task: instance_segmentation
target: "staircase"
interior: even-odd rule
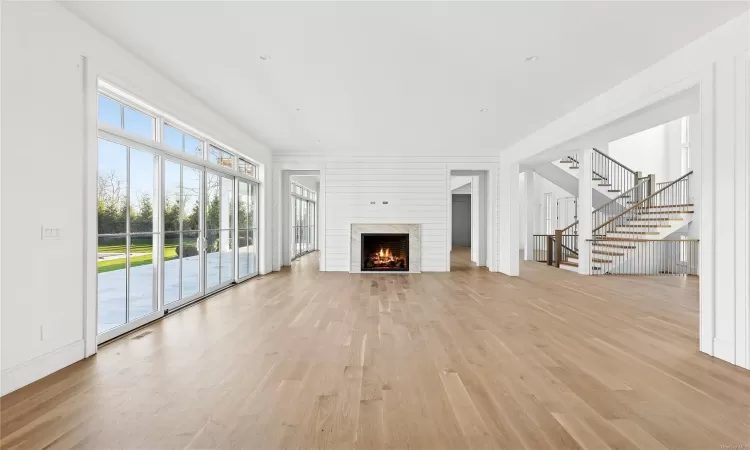
[[[633,187],[641,175],[603,153],[594,149],[592,160],[594,188],[592,198],[593,207],[601,207],[623,192]],[[535,171],[545,178],[568,192],[578,198],[578,187],[580,172],[580,156],[577,152],[559,160],[535,167]]]
[[[684,228],[694,219],[694,206],[690,201],[689,189],[691,172],[670,183],[662,183],[660,189],[650,194],[651,180],[642,180],[630,189],[617,196],[611,201],[593,211],[593,237],[590,241],[591,245],[590,267],[592,274],[683,274],[695,269],[693,261],[697,261],[697,241],[669,238],[676,232]],[[575,235],[575,248],[557,249],[559,267],[574,271],[579,269],[577,221],[565,229],[557,231],[555,240],[562,242]]]

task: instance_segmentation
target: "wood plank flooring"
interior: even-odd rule
[[[179,449],[246,448],[545,449],[717,449],[750,444],[750,374],[698,352],[697,278],[585,277],[537,263],[522,263],[522,277],[512,278],[470,266],[466,250],[455,251],[453,272],[409,275],[318,273],[315,253],[304,257],[290,269],[247,282],[101,348],[99,354],[0,399],[1,448]]]

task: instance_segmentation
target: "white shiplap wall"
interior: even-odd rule
[[[449,178],[447,164],[434,162],[408,162],[379,158],[370,160],[355,160],[331,162],[326,163],[325,178],[326,213],[325,247],[327,271],[349,271],[350,227],[352,223],[407,223],[420,224],[422,228],[422,271],[445,271],[447,266],[447,230]]]

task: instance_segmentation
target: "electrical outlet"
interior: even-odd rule
[[[41,240],[59,240],[61,236],[61,232],[60,228],[47,228],[43,225],[41,228]]]

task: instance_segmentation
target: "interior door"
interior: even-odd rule
[[[557,229],[562,229],[570,225],[577,220],[577,199],[574,197],[558,198],[557,205]]]

